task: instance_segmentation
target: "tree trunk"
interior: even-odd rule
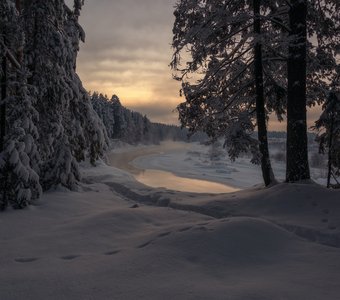
[[[263,179],[266,186],[270,185],[275,179],[273,173],[269,156],[266,119],[265,104],[264,96],[263,77],[262,52],[262,46],[259,40],[261,33],[260,4],[260,0],[253,0],[254,10],[254,29],[255,37],[257,40],[255,44],[254,55],[255,78],[256,86],[256,109],[257,119],[258,133],[259,147],[261,155],[261,166]]]
[[[310,179],[310,174],[308,160],[307,122],[306,111],[306,57],[307,35],[306,29],[307,1],[303,0],[301,1],[291,1],[291,5],[289,13],[290,25],[291,30],[289,37],[290,41],[289,46],[288,69],[288,90],[287,113],[287,155],[286,178],[286,182],[293,182],[308,179]]]
[[[5,138],[6,130],[6,105],[5,100],[7,96],[7,59],[5,55],[2,58],[1,69],[2,67],[1,87],[1,94],[0,115],[0,151],[1,153],[4,149]]]
[[[21,41],[19,48],[17,50],[17,59],[20,65],[21,63],[22,65],[23,59],[23,41]],[[22,5],[21,0],[16,0],[16,8],[19,15],[20,16],[21,16],[22,10]]]
[[[334,116],[332,113],[331,119],[330,130],[329,134],[328,151],[328,166],[327,183],[327,188],[331,187],[330,186],[330,182],[332,173],[332,152],[333,140],[334,122]]]
[[[20,15],[21,13],[21,0],[16,0],[15,4],[16,2],[16,8]]]

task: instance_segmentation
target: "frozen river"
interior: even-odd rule
[[[238,189],[234,187],[212,181],[193,178],[189,178],[177,175],[172,172],[163,170],[143,168],[134,162],[142,157],[145,162],[146,159],[150,161],[152,165],[156,165],[160,155],[187,152],[190,148],[190,144],[180,143],[172,143],[170,144],[163,144],[155,146],[128,149],[125,151],[113,152],[109,154],[109,161],[110,165],[129,172],[140,182],[148,186],[157,188],[162,187],[172,190],[202,193],[227,193],[237,191]]]

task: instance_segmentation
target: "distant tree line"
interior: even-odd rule
[[[151,122],[146,116],[128,109],[122,105],[119,98],[114,94],[110,99],[105,95],[94,92],[90,97],[94,109],[103,122],[109,139],[117,140],[116,139],[132,144],[137,144],[141,143],[148,144],[157,144],[162,141],[166,140],[181,141],[188,141],[188,131],[177,126],[173,125],[169,125]]]

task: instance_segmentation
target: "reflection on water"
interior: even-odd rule
[[[172,190],[187,192],[206,193],[227,193],[237,191],[238,189],[221,184],[213,182],[202,180],[194,179],[179,177],[169,172],[157,170],[146,170],[135,176],[138,181],[146,185],[153,187],[163,187]]]
[[[127,171],[133,175],[138,181],[148,186],[156,188],[163,187],[172,190],[188,192],[207,193],[230,193],[238,190],[237,188],[214,182],[203,180],[179,177],[170,172],[157,170],[146,170],[140,169],[131,164],[132,161],[138,157],[157,154],[164,152],[182,149],[187,149],[190,147],[186,144],[180,143],[174,143],[170,145],[162,145],[136,149],[120,153],[110,153],[108,157],[109,159],[109,164],[114,167]]]

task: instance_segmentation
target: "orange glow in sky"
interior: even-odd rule
[[[80,21],[86,33],[86,43],[81,46],[77,66],[77,70],[86,89],[90,91],[97,91],[110,97],[115,93],[120,99],[122,104],[133,110],[146,114],[152,121],[173,124],[178,124],[178,117],[174,110],[179,103],[185,100],[179,96],[180,83],[173,80],[169,64],[172,57],[172,50],[170,46],[172,37],[173,11],[176,0],[99,0],[87,0],[83,9]],[[274,118],[270,119],[269,130],[285,130],[286,124],[277,122]],[[315,108],[310,111],[309,126],[312,126],[315,119],[319,114],[320,108]]]

